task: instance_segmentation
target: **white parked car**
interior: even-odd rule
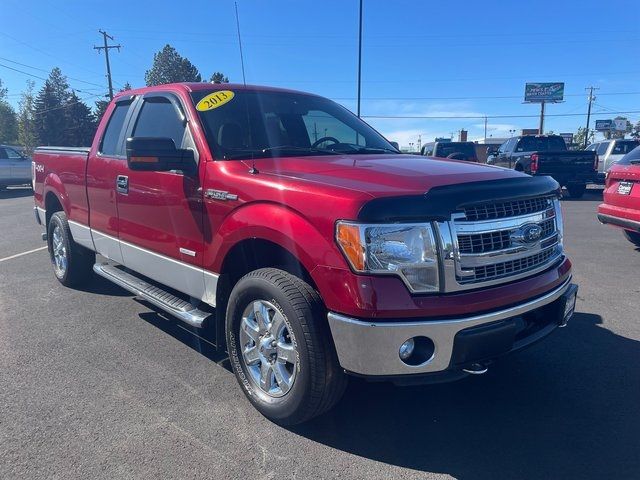
[[[598,170],[598,180],[602,183],[604,183],[605,175],[612,165],[621,159],[625,155],[630,152],[635,148],[640,145],[640,141],[631,139],[612,139],[595,142],[587,147],[586,150],[596,151],[599,159]]]

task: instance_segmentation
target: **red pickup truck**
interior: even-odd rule
[[[166,85],[123,92],[109,105],[90,148],[41,147],[34,154],[35,215],[43,226],[55,275],[64,286],[78,285],[94,271],[195,328],[211,327],[218,349],[228,352],[236,377],[247,397],[262,414],[281,424],[300,423],[331,408],[340,398],[349,375],[405,383],[445,381],[485,372],[491,360],[536,341],[567,322],[574,310],[577,287],[571,281],[571,265],[564,252],[559,186],[553,179],[472,163],[400,154],[386,139],[343,107],[320,96],[273,88],[199,83]]]

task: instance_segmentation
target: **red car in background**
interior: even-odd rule
[[[635,245],[640,247],[640,146],[636,148],[626,155],[609,170],[605,183],[604,202],[598,206],[598,218],[602,223],[621,227],[626,238]]]

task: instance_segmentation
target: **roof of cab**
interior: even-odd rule
[[[292,93],[310,95],[316,95],[310,93],[275,87],[252,85],[248,85],[228,83],[221,83],[191,82],[189,83],[186,82],[182,83],[174,83],[133,89],[118,93],[116,97],[127,95],[139,95],[156,91],[169,91],[182,90],[187,92],[204,91],[229,90],[240,91],[238,90]]]

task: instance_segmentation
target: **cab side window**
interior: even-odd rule
[[[124,124],[131,102],[119,102],[116,106],[110,118],[102,138],[99,150],[100,153],[107,156],[124,156],[124,146],[121,136],[125,125]]]
[[[133,136],[138,137],[161,137],[173,139],[175,144],[176,148],[182,148],[185,135],[186,125],[176,108],[168,99],[161,97],[153,97],[145,100],[139,115],[133,132]]]

